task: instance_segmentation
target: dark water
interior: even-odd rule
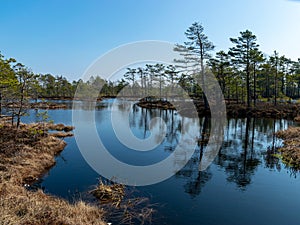
[[[254,225],[266,225],[299,224],[300,218],[300,183],[299,174],[281,163],[278,159],[272,156],[277,146],[281,146],[281,141],[276,139],[272,133],[278,130],[287,128],[292,122],[285,120],[261,119],[243,119],[229,119],[226,128],[222,147],[218,155],[206,171],[198,171],[200,157],[205,148],[206,136],[200,141],[192,158],[182,170],[172,177],[160,183],[148,186],[137,187],[138,195],[150,197],[150,203],[157,203],[153,224],[226,225]],[[167,125],[167,134],[161,145],[149,153],[137,153],[123,146],[114,135],[110,122],[109,116],[111,108],[112,100],[106,100],[98,105],[95,115],[97,123],[97,128],[105,145],[113,156],[124,162],[136,165],[146,165],[158,162],[169,156],[177,145],[181,135],[183,120],[193,123],[193,119],[180,117],[176,112],[157,110],[147,110],[136,107],[131,107],[131,103],[122,102],[118,104],[119,110],[131,109],[130,124],[133,133],[140,138],[147,138],[149,134],[149,120],[154,117],[159,116],[165,120]],[[74,138],[65,139],[68,144],[64,151],[57,158],[57,163],[41,181],[41,185],[46,192],[72,200],[81,196],[97,184],[99,176],[84,160],[77,146]],[[49,111],[50,118],[57,123],[72,124],[72,109]],[[200,118],[200,128],[208,132],[210,127],[210,118]],[[35,120],[33,110],[31,116],[23,119],[30,122]],[[105,130],[102,134],[99,130]]]

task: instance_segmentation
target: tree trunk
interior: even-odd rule
[[[235,92],[236,91],[235,95],[236,93],[236,103],[238,104],[239,103],[238,92],[238,83],[236,82],[235,90],[236,88]]]
[[[254,102],[254,106],[256,106],[256,68],[254,63],[253,79],[254,77],[253,83],[254,81],[254,85],[253,89],[255,90],[253,90],[254,94],[254,100],[253,98]]]
[[[2,93],[0,91],[0,115],[2,115]]]
[[[251,103],[250,98],[251,97],[250,94],[250,76],[249,65],[247,65],[246,78],[246,87],[247,91],[246,89],[247,93],[247,107],[249,108],[251,107]]]
[[[208,111],[209,107],[208,101],[205,94],[206,92],[205,84],[205,80],[204,63],[204,51],[203,44],[199,35],[198,36],[198,40],[200,41],[199,45],[200,43],[200,57],[201,73],[201,79],[203,91],[203,95],[204,105],[205,111]]]
[[[161,100],[162,102],[162,78],[160,74],[159,87],[160,102]]]
[[[266,89],[266,96],[269,100],[270,96],[269,86],[270,88],[269,83],[269,75],[267,72],[267,76]]]
[[[204,105],[205,111],[208,111],[209,110],[209,106],[207,98],[205,93],[206,93],[205,81],[205,77],[204,68],[203,59],[201,59],[201,79],[203,91],[203,95]]]
[[[276,67],[275,79],[274,84],[275,82],[274,87],[274,104],[276,107],[277,103],[277,69]]]

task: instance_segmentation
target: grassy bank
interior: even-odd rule
[[[55,126],[47,124],[31,124],[27,125],[23,124],[18,130],[5,122],[0,122],[0,213],[0,224],[38,225],[40,224],[57,225],[62,224],[66,225],[91,224],[100,225],[104,224],[103,219],[104,212],[98,207],[80,201],[74,204],[71,204],[64,200],[47,195],[40,190],[35,192],[30,191],[25,188],[34,182],[46,172],[51,167],[55,164],[55,156],[64,149],[66,143],[56,136],[61,137],[63,132],[70,131],[72,127],[64,127],[63,125]],[[60,134],[51,134],[47,132],[49,128],[60,130]],[[68,132],[66,136],[71,136]]]
[[[300,115],[300,104],[284,103],[278,103],[275,107],[273,103],[263,102],[258,102],[256,105],[249,108],[244,104],[238,103],[226,102],[226,112],[228,117],[237,118],[235,117],[243,118],[247,117],[266,118],[285,118],[292,119]],[[167,101],[156,100],[146,101],[144,99],[137,103],[137,105],[143,108],[147,108],[151,109],[153,108],[174,110],[178,109],[179,113],[185,116],[189,116],[191,113],[191,109],[188,107],[191,105],[183,102],[178,102],[173,105]],[[199,116],[210,115],[210,111],[205,109],[203,101],[199,100],[193,100],[193,103],[197,111]]]
[[[47,102],[38,102],[34,103],[25,103],[23,106],[23,108],[32,109],[67,109],[67,107],[66,105],[61,103]],[[8,108],[19,108],[19,105],[17,104],[9,104],[5,106]]]
[[[284,141],[284,145],[279,150],[281,153],[282,159],[287,165],[291,166],[296,169],[300,169],[300,127],[290,127],[286,130],[276,132],[277,137],[282,138]]]

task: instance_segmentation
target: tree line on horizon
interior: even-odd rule
[[[244,103],[249,107],[255,106],[258,100],[271,101],[276,105],[280,99],[290,100],[300,98],[300,59],[294,61],[275,51],[269,57],[260,51],[256,36],[250,30],[242,31],[238,37],[230,38],[232,45],[227,51],[223,50],[217,52],[212,56],[215,47],[205,34],[203,26],[196,21],[185,32],[187,41],[181,44],[176,44],[174,50],[181,54],[181,59],[174,59],[174,65],[154,64],[147,64],[143,66],[128,68],[123,77],[117,81],[104,80],[97,73],[87,81],[80,79],[76,81],[68,81],[64,76],[55,76],[51,74],[34,74],[31,69],[11,58],[6,58],[0,53],[0,109],[8,105],[15,105],[13,114],[18,116],[25,109],[21,108],[29,99],[54,98],[73,98],[76,91],[79,98],[84,98],[89,95],[91,90],[97,91],[100,96],[116,96],[125,86],[129,89],[139,88],[145,95],[156,95],[161,99],[167,96],[175,88],[179,86],[190,96],[194,98],[203,99],[205,106],[208,107],[206,98],[200,84],[205,88],[205,73],[213,73],[219,83],[225,99],[240,103]],[[99,94],[99,86],[101,89]]]
[[[276,106],[279,100],[289,101],[295,99],[300,98],[300,57],[296,62],[283,55],[281,55],[275,50],[272,55],[268,56],[260,51],[256,36],[252,32],[248,30],[240,32],[240,36],[230,39],[233,46],[226,51],[222,50],[215,53],[213,58],[211,54],[215,47],[205,34],[203,26],[199,23],[193,23],[185,33],[187,41],[181,44],[177,44],[174,48],[183,58],[173,60],[177,64],[167,66],[162,64],[148,64],[143,67],[132,68],[128,68],[124,76],[125,80],[132,86],[138,86],[142,88],[150,88],[155,83],[158,89],[179,85],[191,96],[197,98],[202,98],[206,103],[206,99],[200,84],[205,88],[205,73],[213,73],[217,79],[224,95],[225,99],[240,103],[244,103],[249,107],[255,106],[257,102],[262,100],[273,102]]]

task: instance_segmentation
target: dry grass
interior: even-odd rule
[[[278,150],[282,153],[282,158],[285,163],[297,169],[300,169],[300,127],[289,127],[288,129],[283,131],[279,131],[276,133],[277,137],[282,138],[284,141],[284,146]]]
[[[150,204],[148,198],[144,197],[136,197],[130,198],[129,190],[125,185],[121,184],[115,183],[111,181],[105,183],[100,180],[99,185],[93,190],[91,192],[99,201],[99,202],[104,209],[106,213],[106,215],[112,219],[113,224],[148,224],[152,224],[152,217],[155,212],[155,204]]]
[[[103,203],[112,203],[113,205],[117,207],[120,206],[125,194],[125,186],[122,184],[115,184],[107,185],[102,182],[100,182],[100,183],[96,189],[94,189],[91,193],[98,199]]]
[[[300,122],[300,116],[298,116],[294,118],[295,123],[296,122]]]
[[[63,140],[57,137],[65,137],[73,135],[70,132],[74,127],[68,127],[61,124],[55,125],[46,123],[28,124],[22,124],[18,130],[5,121],[0,122],[0,225],[61,225],[105,225],[104,216],[112,219],[115,224],[133,224],[133,221],[142,224],[151,223],[152,214],[155,212],[150,205],[147,198],[141,198],[125,199],[125,186],[120,184],[105,184],[101,182],[97,188],[92,192],[96,198],[100,199],[99,204],[89,204],[85,202],[79,201],[73,204],[61,199],[46,194],[39,190],[35,192],[29,191],[26,187],[37,181],[47,170],[55,164],[55,156],[63,150],[66,144]],[[60,131],[55,133],[48,133],[48,129]]]
[[[70,204],[63,200],[49,196],[40,191],[34,192],[30,192],[21,186],[10,183],[2,183],[0,185],[0,206],[1,210],[0,219],[0,224],[10,224],[17,225],[15,224],[50,225],[55,225],[64,224],[68,225],[79,224],[106,224],[100,220],[102,219],[103,213],[99,208],[89,205],[83,202],[78,202],[75,204]]]
[[[40,102],[36,103],[27,103],[23,106],[26,108],[37,109],[66,109],[67,107],[66,105],[58,103],[44,102]],[[18,108],[19,106],[19,104],[13,103],[9,104],[8,103],[7,107],[12,108]]]
[[[12,127],[8,123],[2,122],[0,124],[0,218],[0,224],[7,225],[11,224],[16,225],[36,225],[42,224],[55,225],[69,225],[90,224],[101,225],[105,224],[102,219],[104,214],[103,210],[99,208],[80,201],[72,205],[66,201],[45,194],[41,191],[33,192],[27,190],[24,186],[32,183],[45,173],[49,168],[55,164],[54,156],[63,150],[66,144],[64,141],[47,133],[48,124],[33,124],[27,125],[23,124],[19,130]],[[69,131],[70,127],[64,129],[60,124],[60,129]]]
[[[50,136],[61,138],[69,137],[73,136],[73,133],[69,132],[57,132],[49,135],[52,135]]]
[[[63,124],[54,124],[48,123],[47,125],[48,129],[60,131],[63,131],[68,132],[74,130],[72,129],[76,129],[72,126],[67,126]]]

